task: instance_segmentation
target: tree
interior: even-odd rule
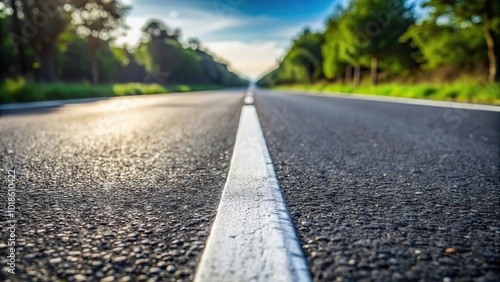
[[[198,39],[194,38],[190,38],[189,40],[188,38],[188,43],[191,49],[196,50],[198,50],[200,47],[200,41]]]
[[[88,48],[91,62],[92,76],[92,80],[95,85],[99,82],[99,69],[97,55],[99,49],[103,46],[103,42],[109,40],[112,36],[112,32],[120,28],[125,28],[124,17],[129,9],[129,7],[122,5],[118,0],[72,0],[73,6],[72,13],[73,23],[76,27],[77,31],[82,35],[88,37]]]
[[[449,32],[453,30],[455,39],[464,39],[464,35],[467,34],[476,27],[482,31],[485,43],[485,47],[484,51],[487,55],[489,65],[488,70],[488,80],[492,82],[500,80],[500,75],[498,69],[500,54],[500,2],[495,0],[477,0],[473,1],[459,0],[430,0],[425,6],[431,7],[432,11],[429,18],[420,27],[424,28],[434,25],[434,29],[440,29],[444,32]],[[425,33],[418,27],[412,27],[410,37],[417,39],[419,33]]]
[[[442,24],[438,25],[435,18],[431,18],[419,24],[411,26],[401,39],[404,41],[412,41],[412,44],[419,48],[420,53],[417,59],[426,70],[432,70],[443,67],[450,66],[454,67],[455,69],[460,68],[477,63],[478,61],[487,60],[485,53],[480,50],[486,50],[486,45],[480,27],[476,26],[470,26],[466,28],[462,28],[454,23]]]
[[[341,76],[345,71],[346,67],[346,63],[341,59],[340,54],[340,44],[342,40],[339,30],[339,23],[342,19],[342,15],[344,11],[341,7],[337,7],[337,11],[328,21],[326,29],[324,33],[324,37],[325,41],[322,47],[323,63],[323,70],[325,75],[327,79],[332,79],[336,77],[341,81]]]
[[[303,68],[306,78],[308,83],[318,81],[323,75],[323,68],[322,61],[323,63],[322,47],[324,40],[323,34],[311,32],[307,27],[303,32],[303,33],[294,43],[288,55],[287,54],[288,59],[296,68],[298,67]]]
[[[342,13],[337,22],[336,30],[339,39],[337,44],[338,56],[340,61],[345,62],[346,66],[345,72],[346,76],[346,83],[350,82],[352,78],[354,86],[359,86],[361,79],[361,67],[363,40],[364,34],[360,31],[360,27],[358,25],[359,18],[354,9],[354,5],[351,3]],[[352,70],[354,66],[354,77],[352,77]]]
[[[18,38],[22,38],[22,22],[20,18],[19,7],[21,3],[18,1],[13,0],[9,2],[12,10],[12,21],[11,25],[13,34]],[[20,69],[20,75],[26,75],[28,70],[26,59],[26,43],[21,40],[17,42],[17,53],[18,61]]]
[[[17,56],[11,40],[12,37],[10,36],[12,23],[12,16],[8,15],[4,9],[0,9],[0,84],[3,80],[3,79],[9,76],[16,76],[20,74],[19,66],[20,62],[19,52],[17,52]]]
[[[225,85],[241,85],[242,83],[238,76],[231,73],[225,65],[219,62],[206,52],[199,49],[200,43],[197,39],[189,39],[191,48],[185,48],[178,40],[181,34],[181,30],[176,28],[173,32],[165,23],[155,19],[148,22],[143,28],[144,36],[141,44],[135,51],[135,57],[137,61],[145,65],[150,75],[158,83],[201,83]]]
[[[484,6],[476,5],[472,10],[464,9],[465,14],[471,20],[478,14],[482,14],[482,23],[486,42],[488,47],[489,69],[489,74],[488,78],[490,82],[500,81],[500,75],[498,69],[500,57],[500,39],[499,41],[500,33],[500,5],[499,1],[487,0],[484,2]]]
[[[292,45],[289,51],[278,68],[273,72],[272,76],[275,83],[285,83],[289,82],[306,83],[311,83],[317,81],[324,76],[323,71],[323,63],[322,46],[324,41],[323,34],[311,32],[309,28],[305,28],[300,36],[294,40]]]
[[[399,39],[414,22],[413,16],[411,14],[409,8],[404,6],[405,0],[394,0],[390,1],[382,0],[357,0],[352,3],[352,7],[347,14],[346,25],[343,30],[344,34],[349,34],[345,37],[349,40],[345,43],[350,45],[345,48],[346,52],[355,58],[356,63],[362,63],[371,67],[371,79],[372,85],[377,85],[378,81],[379,60],[392,56],[401,46]]]
[[[179,41],[182,35],[182,32],[180,28],[176,28],[173,33],[171,37],[171,38],[177,40],[175,41]]]
[[[83,81],[90,81],[92,77],[91,71],[91,67],[89,61],[89,54],[87,50],[88,45],[86,39],[78,38],[70,43],[67,47],[60,55],[58,67],[59,73],[60,78],[64,81],[78,82]]]
[[[23,42],[28,42],[36,53],[40,66],[39,80],[48,82],[52,82],[57,80],[55,69],[56,46],[59,37],[66,29],[70,22],[70,15],[61,7],[52,5],[44,1],[32,0],[26,0],[24,1],[18,1],[21,5],[24,17],[22,22],[21,37],[16,37],[16,46],[19,41]]]
[[[142,30],[146,36],[146,41],[153,40],[164,40],[169,38],[171,33],[171,32],[168,26],[161,21],[156,19],[153,19],[148,21]]]

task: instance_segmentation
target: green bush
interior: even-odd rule
[[[44,98],[43,93],[40,89],[36,88],[34,84],[26,81],[23,77],[18,79],[7,79],[0,87],[0,96],[2,103],[24,102],[33,101],[42,101]]]

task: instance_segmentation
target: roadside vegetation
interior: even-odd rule
[[[365,85],[361,85],[357,87],[350,85],[321,83],[315,84],[299,84],[275,86],[274,89],[283,90],[301,90],[322,92],[329,93],[368,94],[382,96],[387,96],[409,98],[437,100],[490,104],[495,104],[500,105],[500,84],[482,84],[474,82],[454,82],[456,83],[434,84],[382,84],[377,86]]]
[[[491,0],[466,1],[458,0],[430,0],[419,6],[409,6],[415,1],[395,0],[352,0],[345,5],[337,7],[328,21],[324,31],[316,33],[307,28],[294,40],[292,46],[278,67],[267,74],[258,82],[259,86],[353,93],[362,93],[379,95],[486,103],[499,103],[500,87],[500,72],[498,68],[500,57],[500,2]]]
[[[20,79],[16,80],[8,79],[4,84],[0,85],[0,100],[4,103],[35,102],[40,101],[75,99],[85,98],[114,97],[134,95],[140,95],[159,94],[177,92],[184,92],[219,89],[223,87],[219,85],[170,85],[148,84],[135,83],[117,84],[101,84],[97,85],[87,84],[40,83]]]
[[[160,93],[240,86],[249,83],[230,70],[226,62],[212,54],[195,38],[182,39],[182,31],[178,28],[172,28],[159,20],[151,19],[143,28],[142,38],[133,46],[120,46],[115,43],[115,36],[126,31],[125,18],[131,7],[118,0],[94,0],[90,1],[74,0],[65,1],[65,5],[54,5],[45,1],[29,1],[14,0],[0,3],[0,92],[1,103],[37,101],[44,100]],[[39,24],[41,19],[47,20],[43,24]]]

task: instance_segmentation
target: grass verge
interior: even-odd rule
[[[328,92],[366,94],[397,97],[437,100],[476,103],[493,104],[500,105],[500,84],[482,84],[474,82],[458,82],[449,84],[418,84],[414,85],[392,84],[385,84],[374,87],[373,86],[363,85],[356,87],[348,85],[334,84],[322,84],[306,85],[302,84],[296,85],[290,85],[274,87],[273,89],[288,90],[304,90]]]
[[[137,83],[101,85],[79,84],[65,84],[61,83],[49,84],[39,84],[21,79],[14,80],[9,79],[0,85],[0,104],[58,100],[107,97],[114,97],[132,95],[144,95],[177,92],[182,92],[208,90],[213,90],[222,88],[221,86],[209,85],[178,85],[164,86],[156,84],[143,84]]]

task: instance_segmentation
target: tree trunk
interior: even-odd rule
[[[377,55],[373,55],[371,59],[371,82],[373,86],[376,86],[378,83],[378,57]]]
[[[358,86],[360,85],[361,77],[361,68],[359,63],[358,62],[355,66],[354,71],[354,86]]]
[[[346,66],[346,76],[345,83],[347,84],[351,82],[352,80],[352,66],[348,64]]]
[[[91,58],[91,62],[92,78],[92,83],[94,84],[98,84],[99,82],[99,69],[98,65],[97,58],[93,57],[95,58]]]
[[[20,74],[24,76],[27,74],[28,70],[25,53],[26,53],[25,44],[22,42],[18,42],[17,47],[17,53],[18,61],[20,69]],[[18,12],[17,1],[13,0],[11,1],[12,15],[12,29],[14,34],[20,37],[22,37],[21,26],[21,22],[19,18]]]
[[[336,77],[337,82],[338,84],[342,84],[343,80],[343,76],[340,74],[339,73]]]
[[[492,11],[493,9],[491,0],[487,2],[486,7],[488,11],[484,13],[483,17],[484,33],[488,49],[489,70],[488,73],[488,80],[492,83],[496,81],[500,81],[500,76],[498,72],[498,57],[494,49],[499,48],[495,45],[499,42],[496,42],[496,38],[493,32],[491,25]]]
[[[54,82],[58,79],[57,78],[55,71],[55,55],[53,50],[48,50],[47,52],[43,52],[38,54],[38,56],[40,64],[40,80],[44,82]]]
[[[88,39],[89,50],[89,54],[91,66],[92,78],[92,83],[94,84],[98,84],[99,82],[99,67],[97,58],[97,54],[99,49],[101,45],[101,41],[100,39],[96,37],[90,36]]]

